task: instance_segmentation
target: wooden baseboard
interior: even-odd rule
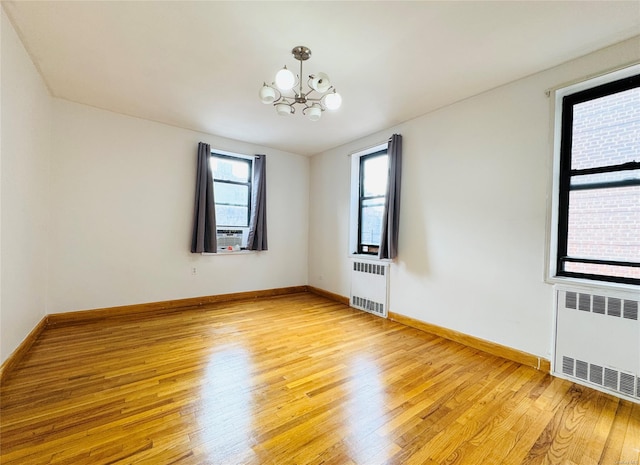
[[[550,361],[537,356],[495,343],[449,329],[417,320],[397,313],[389,312],[388,318],[399,323],[442,337],[485,352],[535,368],[546,373],[550,373],[551,369]],[[350,298],[311,286],[307,286],[309,292],[316,294],[349,306],[350,302]]]
[[[546,373],[550,373],[551,369],[550,361],[537,356],[495,343],[449,329],[414,319],[397,313],[389,312],[388,318],[399,323],[433,334],[491,354],[535,368]]]
[[[138,318],[145,314],[154,314],[186,308],[231,301],[248,300],[308,292],[307,285],[281,288],[215,295],[123,306],[96,309],[46,315],[34,328],[18,347],[0,366],[0,385],[10,372],[26,354],[45,328],[51,326],[60,326],[80,324],[101,319],[116,317],[125,317]]]
[[[0,367],[0,384],[4,383],[5,379],[8,375],[30,349],[48,324],[48,316],[44,316],[21,343],[9,356],[2,364]]]
[[[337,294],[318,288],[311,286],[307,286],[308,291],[318,295],[338,302],[348,306],[350,303],[350,298]]]
[[[248,300],[307,292],[307,286],[294,286],[291,287],[223,294],[165,301],[86,310],[52,314],[48,315],[48,325],[55,326],[81,324],[98,319],[117,317],[139,317],[143,314],[152,314],[157,315],[158,313],[183,309],[187,307],[194,307],[233,301]]]
[[[349,298],[315,287],[305,285],[282,288],[215,295],[149,303],[54,314],[47,315],[39,322],[19,346],[0,366],[0,383],[24,356],[47,326],[55,326],[79,324],[112,317],[129,317],[136,318],[146,314],[154,314],[186,308],[231,301],[248,300],[307,292],[313,293],[349,306]],[[414,319],[397,313],[389,312],[388,318],[399,323],[484,351],[488,353],[521,363],[545,372],[550,372],[550,362],[540,357],[448,329]]]

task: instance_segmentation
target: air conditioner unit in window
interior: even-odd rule
[[[217,229],[217,246],[218,250],[238,250],[242,247],[243,239],[243,230],[239,229]]]

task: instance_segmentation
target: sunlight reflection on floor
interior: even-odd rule
[[[345,442],[349,448],[350,456],[357,464],[367,464],[384,463],[386,459],[396,452],[397,446],[386,438],[380,436],[375,432],[387,422],[386,414],[384,385],[382,381],[380,368],[374,359],[359,356],[352,359],[353,380],[349,383],[350,397],[346,405],[346,419],[349,429],[349,435]]]
[[[206,372],[206,380],[201,389],[202,409],[197,417],[200,427],[201,440],[206,450],[207,459],[217,463],[227,463],[238,458],[238,454],[243,454],[251,450],[252,442],[252,420],[253,416],[252,381],[252,364],[251,357],[245,348],[239,346],[227,345],[217,348],[211,355]]]

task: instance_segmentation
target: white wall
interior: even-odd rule
[[[52,208],[50,313],[115,306],[218,294],[301,285],[307,284],[309,161],[307,157],[278,151],[117,114],[54,98],[52,173]],[[197,146],[199,141],[208,142],[213,148],[243,154],[265,153],[267,157],[267,199],[269,251],[247,255],[204,256],[190,253]],[[194,277],[191,271],[194,266],[198,271]]]
[[[309,158],[103,111],[51,97],[3,10],[1,14],[1,129],[0,292],[0,363],[4,362],[45,314],[307,284],[308,265]],[[269,251],[244,255],[206,256],[190,253],[197,142],[209,142],[213,148],[245,154],[267,154],[267,196]]]
[[[349,154],[386,140],[393,133],[402,133],[404,142],[400,243],[399,256],[391,271],[391,311],[541,356],[550,358],[552,327],[552,287],[545,282],[545,268],[548,195],[551,155],[551,103],[545,93],[547,89],[640,59],[640,38],[629,41],[452,105],[400,125],[313,157],[311,162],[309,284],[345,296],[349,295],[348,227],[349,221]]]
[[[1,66],[1,168],[0,186],[1,190],[0,301],[0,363],[5,360],[44,316],[47,309],[47,268],[49,221],[49,175],[51,107],[49,94],[45,86],[2,8],[0,8]]]

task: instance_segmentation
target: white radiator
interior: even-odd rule
[[[350,302],[352,307],[386,318],[388,313],[389,263],[384,263],[362,260],[352,260]]]
[[[554,357],[552,370],[554,375],[636,402],[640,404],[640,323],[638,315],[640,293],[632,292],[586,288],[557,286],[555,291],[556,299],[556,319]]]

